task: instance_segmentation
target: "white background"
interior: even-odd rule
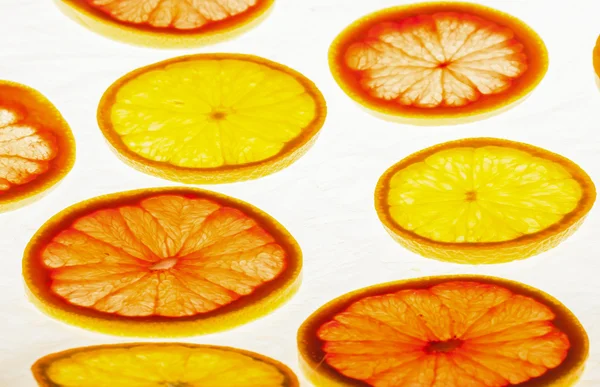
[[[527,142],[563,154],[580,164],[594,179],[600,177],[600,91],[595,87],[591,53],[600,29],[600,1],[559,0],[479,1],[522,18],[542,36],[550,52],[550,69],[544,80],[526,102],[492,119],[454,127],[415,127],[381,121],[355,105],[334,83],[327,66],[327,49],[334,36],[357,17],[384,7],[408,2],[400,0],[278,0],[272,13],[260,26],[233,40],[200,49],[169,51],[129,46],[92,33],[61,14],[51,0],[0,0],[0,78],[24,83],[41,91],[58,107],[71,126],[77,141],[77,161],[73,170],[57,188],[40,201],[16,211],[0,214],[0,386],[21,387],[35,386],[28,367],[38,358],[52,352],[78,346],[135,341],[90,332],[55,321],[39,312],[26,300],[21,273],[21,255],[30,237],[45,220],[67,206],[96,195],[137,188],[175,184],[137,172],[121,163],[107,147],[94,118],[101,93],[118,77],[135,68],[178,55],[199,52],[236,52],[257,54],[295,68],[317,83],[327,100],[330,113],[316,145],[298,162],[281,172],[256,181],[207,187],[250,202],[273,215],[295,236],[304,250],[304,280],[301,290],[288,304],[265,318],[224,333],[189,338],[184,341],[235,346],[263,353],[289,364],[298,374],[295,334],[300,323],[321,304],[350,290],[381,282],[435,274],[481,273],[514,279],[542,289],[557,297],[581,319],[591,338],[591,356],[581,386],[600,386],[600,209],[594,209],[580,231],[556,249],[528,260],[493,266],[454,265],[421,258],[397,245],[384,231],[373,208],[373,191],[378,178],[387,168],[409,154],[439,142],[472,136],[492,136]]]

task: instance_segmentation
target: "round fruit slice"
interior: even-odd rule
[[[60,9],[68,16],[85,27],[110,38],[128,43],[146,46],[169,48],[183,48],[213,43],[240,34],[261,21],[275,0],[111,0],[54,0]]]
[[[32,372],[40,387],[185,387],[216,386],[279,387],[299,387],[297,377],[287,366],[273,359],[252,352],[226,347],[173,343],[135,343],[118,345],[105,345],[77,348],[48,355],[38,360],[32,367]]]
[[[168,179],[188,183],[221,183],[252,179],[283,169],[304,154],[313,143],[324,121],[326,113],[325,101],[315,85],[308,79],[291,69],[259,57],[234,54],[203,54],[176,58],[135,70],[114,83],[105,93],[98,108],[99,126],[111,145],[125,162],[144,172]]]
[[[26,86],[12,82],[0,80],[0,212],[18,208],[35,200],[65,177],[75,162],[75,142],[69,126],[55,107],[40,93]]]
[[[88,329],[128,336],[179,336],[215,332],[245,323],[272,311],[292,296],[300,284],[301,251],[294,239],[280,224],[263,212],[243,202],[207,191],[182,188],[159,188],[112,194],[87,200],[64,210],[48,221],[35,235],[25,251],[23,266],[24,277],[33,300],[43,311],[56,318]]]
[[[575,316],[560,302],[539,290],[508,280],[479,276],[442,276],[416,279],[378,285],[353,292],[332,301],[310,316],[301,327],[298,334],[298,342],[302,367],[317,386],[368,386],[383,387],[400,386],[423,387],[485,387],[528,386],[563,387],[573,385],[580,376],[589,352],[588,336]]]
[[[385,9],[357,20],[337,37],[330,48],[330,65],[333,75],[340,86],[352,99],[376,112],[415,124],[431,125],[460,123],[495,114],[521,100],[533,90],[545,75],[548,65],[548,56],[544,43],[538,35],[520,20],[499,11],[475,4],[455,2],[433,2],[416,4]]]
[[[595,187],[589,176],[573,162],[561,156],[530,145],[493,138],[472,138],[440,144],[411,155],[387,170],[378,182],[375,195],[375,205],[380,219],[390,234],[400,243],[410,250],[424,256],[452,262],[477,264],[505,262],[529,257],[553,248],[573,233],[581,224],[593,205],[596,197]]]

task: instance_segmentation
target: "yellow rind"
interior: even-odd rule
[[[377,118],[392,122],[422,126],[431,126],[464,124],[489,118],[500,114],[518,105],[524,101],[545,77],[548,69],[548,51],[541,37],[525,23],[516,17],[493,8],[473,3],[457,1],[435,1],[433,2],[425,2],[386,8],[359,18],[346,27],[334,40],[329,49],[328,58],[330,71],[335,81],[345,94]],[[543,64],[536,78],[519,94],[513,95],[491,108],[451,114],[438,114],[432,115],[428,109],[423,109],[417,113],[403,112],[373,103],[362,95],[354,90],[344,81],[338,61],[343,46],[345,34],[349,31],[355,30],[372,20],[376,20],[380,17],[390,13],[397,13],[415,8],[416,7],[424,7],[430,10],[435,10],[440,7],[455,8],[463,8],[465,12],[472,11],[485,11],[497,14],[517,25],[531,37],[535,39],[536,54]]]
[[[299,387],[298,379],[294,372],[286,365],[274,359],[261,354],[241,349],[231,347],[173,342],[163,343],[145,342],[147,343],[134,343],[107,345],[99,345],[74,348],[67,350],[50,354],[38,359],[31,367],[32,374],[40,387],[56,387],[54,383],[45,375],[44,370],[48,367],[55,361],[81,352],[108,349],[126,349],[141,346],[166,346],[180,346],[188,348],[221,350],[243,355],[273,366],[285,376],[287,382],[286,387]]]
[[[491,138],[470,138],[439,144],[425,149],[409,156],[392,166],[382,175],[377,184],[375,192],[375,209],[386,230],[396,241],[409,250],[422,256],[448,262],[468,264],[495,264],[524,259],[552,249],[572,235],[583,223],[587,215],[592,208],[596,198],[596,188],[590,177],[574,162],[562,156],[534,146],[507,140]],[[504,242],[474,243],[452,243],[438,242],[418,235],[402,228],[393,220],[387,209],[387,184],[401,166],[406,166],[411,164],[441,150],[464,146],[468,147],[474,145],[483,145],[506,146],[528,152],[540,157],[554,161],[565,167],[576,179],[581,186],[584,193],[576,209],[568,215],[569,221],[556,224],[536,233],[524,236],[517,239]]]
[[[589,338],[585,329],[579,320],[567,307],[554,297],[538,289],[519,282],[497,277],[478,275],[459,275],[447,275],[416,278],[390,282],[374,285],[347,293],[330,301],[311,314],[301,325],[297,334],[297,342],[299,353],[299,365],[302,372],[315,387],[369,387],[367,383],[357,380],[351,384],[335,377],[327,372],[320,371],[320,368],[329,367],[324,361],[317,363],[308,355],[308,341],[307,336],[313,333],[311,327],[314,319],[320,317],[322,312],[335,310],[338,305],[349,304],[361,298],[362,295],[367,293],[371,294],[376,293],[380,288],[382,292],[390,288],[406,289],[426,283],[440,283],[450,281],[480,281],[495,284],[506,287],[510,290],[515,289],[524,293],[534,294],[545,305],[560,311],[571,324],[570,327],[582,341],[581,353],[576,360],[575,365],[566,373],[549,382],[545,381],[541,383],[534,379],[518,385],[524,387],[570,387],[576,385],[582,375],[585,368],[585,364],[589,356]]]
[[[170,187],[162,187],[121,192],[100,196],[80,202],[59,212],[44,224],[36,233],[26,247],[23,257],[22,271],[29,300],[44,313],[57,320],[86,329],[103,333],[127,337],[183,337],[220,332],[242,325],[260,318],[274,311],[294,296],[301,284],[302,254],[300,247],[292,236],[279,222],[261,210],[243,201],[205,190],[194,188]],[[127,317],[110,319],[84,315],[77,312],[77,306],[68,310],[47,300],[43,291],[33,284],[32,275],[34,252],[38,250],[41,244],[46,243],[45,237],[47,233],[52,233],[62,222],[63,218],[75,211],[85,210],[89,205],[144,193],[167,194],[194,193],[236,204],[254,219],[259,219],[266,223],[286,239],[287,244],[294,250],[290,252],[290,258],[296,262],[294,271],[287,275],[287,280],[266,296],[233,311],[204,318],[187,321],[171,321],[165,322],[133,321]]]
[[[55,188],[69,173],[72,169],[74,165],[76,157],[76,148],[75,139],[69,125],[56,107],[51,101],[38,91],[28,86],[13,81],[0,80],[0,88],[7,87],[17,89],[36,101],[43,104],[43,110],[48,113],[60,128],[59,133],[61,139],[61,143],[66,146],[59,149],[61,156],[65,158],[62,168],[43,184],[15,195],[8,193],[0,194],[0,213],[15,210],[35,202],[39,200]],[[35,111],[35,107],[26,106],[28,109],[28,113]],[[37,178],[42,178],[43,174]]]
[[[81,0],[53,0],[61,12],[85,28],[113,40],[134,45],[156,48],[171,49],[191,48],[208,45],[231,39],[243,34],[257,26],[266,19],[272,10],[275,0],[267,0],[249,17],[243,20],[240,24],[227,28],[181,34],[140,29],[128,25],[98,17],[84,7],[79,4]]]

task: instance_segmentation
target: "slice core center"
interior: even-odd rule
[[[169,257],[171,258],[166,258],[161,260],[150,266],[150,270],[167,270],[172,268],[176,265],[178,261],[178,257]]]
[[[426,352],[431,353],[447,353],[452,352],[456,349],[460,348],[464,341],[457,339],[452,339],[445,341],[438,341],[430,342],[426,348]]]

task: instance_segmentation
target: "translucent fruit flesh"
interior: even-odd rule
[[[482,248],[479,259],[484,260],[486,246],[493,247],[488,253],[490,262],[518,258],[513,256],[503,257],[502,244],[525,239],[532,243],[532,236],[539,237],[538,244],[525,246],[520,252],[523,258],[551,247],[543,242],[560,233],[555,229],[563,225],[565,230],[577,225],[594,203],[595,190],[590,178],[578,167],[570,161],[534,147],[502,140],[488,139],[467,139],[433,147],[409,157],[387,171],[379,182],[376,197],[379,215],[391,232],[400,238],[407,238],[410,248],[427,256],[460,261],[469,261],[469,254],[478,255],[477,251],[461,251],[461,246],[467,248]],[[440,251],[427,250],[428,243],[439,247]],[[424,247],[420,251],[418,245],[422,242]],[[486,263],[474,261],[470,263]]]
[[[308,80],[290,70],[254,57],[231,55],[219,56],[201,56],[177,58],[141,69],[116,82],[107,92],[99,108],[100,125],[114,147],[125,157],[137,164],[142,169],[174,180],[215,182],[248,179],[280,169],[303,153],[322,125],[324,117],[324,102],[320,94]]]
[[[185,30],[199,28],[212,22],[229,18],[242,13],[255,6],[260,0],[199,0],[191,2],[184,0],[146,0],[142,1],[134,0],[85,0],[92,6],[100,10],[113,18],[122,22],[145,25],[160,28],[172,28]]]
[[[287,387],[298,386],[297,378],[286,366],[274,360],[257,354],[231,348],[174,343],[168,344],[140,344],[110,345],[79,348],[47,356],[40,360],[31,368],[40,386],[67,387],[81,387],[85,386],[104,387],[173,387],[226,386],[237,385],[242,386]]]
[[[150,322],[191,321],[195,318],[209,320],[212,316],[227,315],[234,308],[241,312],[246,303],[256,303],[271,292],[280,298],[296,280],[299,259],[297,249],[265,219],[253,215],[252,211],[209,194],[195,194],[193,190],[161,194],[160,190],[131,200],[126,193],[121,205],[118,197],[98,208],[82,206],[77,216],[71,216],[68,223],[61,222],[55,227],[50,226],[26,253],[25,274],[42,302],[55,303],[59,309],[80,309],[100,321],[92,320],[84,327],[103,330],[103,320],[129,321],[134,332],[137,318],[144,317]],[[217,320],[211,329],[221,329]],[[196,329],[206,329],[196,322]]]
[[[370,15],[356,22],[340,35],[333,44],[330,53],[332,70],[337,81],[352,98],[373,109],[383,113],[417,119],[467,118],[492,111],[517,101],[529,92],[542,79],[547,67],[546,51],[538,36],[525,25],[516,19],[489,8],[465,3],[423,3],[416,5],[393,8]]]
[[[530,288],[524,293],[507,281],[484,279],[434,279],[427,279],[379,286],[354,292],[330,303],[314,314],[302,326],[299,333],[301,355],[309,372],[319,386],[368,386],[383,387],[402,386],[425,387],[502,387],[515,385],[524,386],[571,386],[580,375],[588,352],[587,336],[577,321],[563,305]],[[321,370],[314,368],[321,360],[328,365]]]
[[[74,162],[75,145],[69,126],[51,103],[37,91],[23,85],[7,81],[0,81],[0,212],[17,208],[36,199],[61,180],[70,170]]]

